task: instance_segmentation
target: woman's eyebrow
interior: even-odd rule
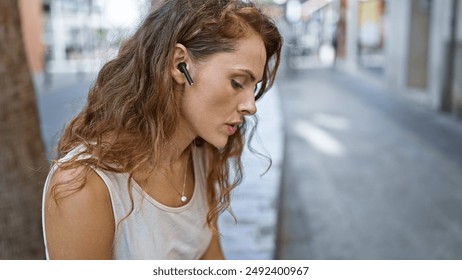
[[[252,82],[256,81],[256,78],[254,74],[251,70],[245,69],[238,69],[236,70],[244,73],[248,76],[249,76]]]

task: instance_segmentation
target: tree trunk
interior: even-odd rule
[[[0,7],[0,259],[44,259],[44,254],[41,227],[40,195],[48,165],[40,132],[37,106],[35,96],[32,79],[28,66],[21,30],[19,9],[17,0],[0,0]]]

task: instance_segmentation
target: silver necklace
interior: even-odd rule
[[[172,182],[166,175],[161,172],[159,173],[162,175],[166,178],[174,190],[179,194],[181,202],[185,204],[188,200],[188,198],[185,194],[186,180],[187,176],[188,164],[187,164],[189,160],[187,160],[185,167],[182,192],[180,193],[173,183]]]
[[[182,193],[180,194],[181,198],[180,198],[183,203],[187,202],[188,199],[186,195],[185,196],[185,191],[186,181],[187,175],[188,165],[186,165],[185,168],[184,176],[183,185]]]

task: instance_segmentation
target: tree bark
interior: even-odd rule
[[[22,36],[18,0],[0,0],[0,7],[0,259],[44,259],[44,252],[41,225],[40,195],[48,166],[40,131],[38,113],[32,78],[27,65],[27,60]]]

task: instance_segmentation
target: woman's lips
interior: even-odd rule
[[[232,125],[227,125],[228,134],[231,136],[232,135],[236,132],[237,128],[236,130],[236,126]]]

